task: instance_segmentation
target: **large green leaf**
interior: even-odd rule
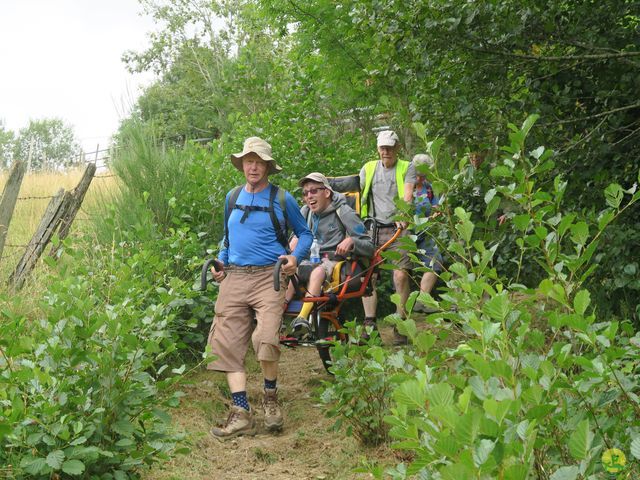
[[[427,388],[426,395],[430,402],[434,406],[448,406],[453,404],[453,400],[454,394],[452,387],[448,384],[444,383],[433,385]]]
[[[475,477],[473,469],[465,464],[461,463],[456,463],[444,466],[440,471],[443,480],[453,480],[470,479]]]
[[[486,207],[485,210],[485,218],[489,218],[495,213],[499,206],[501,202],[501,198],[497,196],[495,196],[488,202]]]
[[[500,425],[512,404],[512,401],[507,399],[506,400],[498,401],[492,398],[489,398],[483,401],[483,407],[488,416],[496,421]]]
[[[466,355],[465,354],[465,358],[485,381],[492,376],[492,369],[490,363],[481,356],[474,353],[470,353]]]
[[[71,459],[73,460],[68,460],[63,463],[62,467],[62,471],[70,475],[80,475],[84,472],[85,468],[84,463],[79,460]]]
[[[482,439],[479,445],[475,448],[473,452],[473,457],[474,463],[478,468],[486,462],[493,451],[495,447],[495,442],[487,439]]]
[[[425,392],[420,383],[416,380],[410,380],[405,382],[396,389],[393,395],[397,402],[412,409],[420,409],[424,408],[426,401],[426,397]]]
[[[495,296],[486,302],[485,303],[482,308],[482,311],[488,315],[493,319],[497,320],[501,322],[505,320],[507,316],[510,312],[513,306],[510,303],[506,292],[502,292],[501,294]]]
[[[469,243],[473,234],[474,228],[474,224],[468,220],[464,220],[454,226],[460,235],[465,241],[465,242]]]
[[[513,222],[517,229],[523,232],[525,232],[527,229],[531,220],[531,216],[530,215],[525,213],[526,214],[521,214],[517,215],[513,218]]]
[[[576,429],[569,438],[569,450],[572,456],[579,460],[587,459],[593,438],[588,419],[585,419],[579,423]]]
[[[529,467],[525,465],[521,464],[515,464],[517,465],[512,465],[508,467],[504,470],[504,480],[527,480],[529,472]]]
[[[583,315],[590,303],[590,295],[589,291],[585,290],[580,290],[576,295],[574,299],[574,308],[579,315]]]
[[[538,114],[530,114],[525,120],[521,128],[521,133],[525,139],[528,135],[531,129],[540,117],[540,115]]]
[[[129,436],[133,433],[135,429],[133,424],[127,418],[122,418],[113,424],[113,430],[121,435],[125,436]]]
[[[456,438],[465,445],[469,446],[473,444],[479,432],[482,414],[478,411],[470,411],[458,419],[455,431]]]
[[[438,454],[443,455],[451,459],[455,458],[458,453],[460,446],[460,444],[456,441],[454,437],[447,432],[443,433],[445,434],[440,435],[438,439],[434,445],[434,449]]]
[[[64,460],[65,456],[64,452],[60,450],[54,450],[48,454],[46,458],[46,462],[48,466],[55,470],[59,470],[61,467]]]
[[[432,418],[440,422],[443,426],[447,428],[454,429],[458,422],[460,417],[460,413],[457,409],[452,406],[432,406],[429,411]]]
[[[570,227],[572,241],[578,245],[584,245],[588,239],[589,233],[589,228],[586,222],[577,222]]]
[[[430,348],[435,344],[436,338],[433,334],[427,331],[423,331],[418,334],[413,343],[418,351],[424,353],[428,352]]]
[[[20,463],[20,467],[26,472],[32,475],[37,476],[41,474],[48,469],[47,463],[45,458],[35,458],[30,456],[26,456],[22,458]]]
[[[640,435],[633,439],[631,443],[630,449],[631,453],[635,458],[640,460]]]
[[[563,466],[556,470],[549,478],[549,480],[575,480],[578,476],[579,472],[579,468],[576,466]]]
[[[607,204],[613,208],[618,209],[622,201],[624,194],[624,190],[620,185],[616,183],[611,183],[605,190],[605,199]]]

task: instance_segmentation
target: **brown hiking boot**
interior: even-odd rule
[[[274,432],[282,430],[283,426],[283,417],[278,400],[277,393],[277,389],[265,389],[263,402],[265,427],[267,431]]]
[[[247,435],[252,436],[256,434],[256,425],[251,411],[248,411],[241,407],[234,405],[232,405],[226,423],[221,427],[216,427],[212,428],[211,433],[217,440],[224,440],[243,435]]]
[[[408,337],[399,333],[396,327],[394,327],[393,330],[393,337],[392,341],[393,345],[407,345],[408,343]]]

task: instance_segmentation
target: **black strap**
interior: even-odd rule
[[[286,205],[283,205],[281,199],[281,207],[285,221],[285,225],[284,230],[281,226],[274,209],[274,201],[278,193],[278,187],[272,184],[269,200],[269,207],[268,211],[271,217],[272,222],[274,229],[276,233],[276,237],[278,241],[289,254],[286,230],[287,228]]]
[[[227,249],[229,248],[229,242],[228,223],[231,211],[235,208],[237,200],[241,191],[243,187],[242,185],[236,187],[230,194],[228,202],[225,206],[224,219],[224,231],[225,235],[224,242],[224,248]]]

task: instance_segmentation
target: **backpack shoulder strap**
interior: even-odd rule
[[[342,217],[341,211],[342,209],[345,205],[340,205],[335,211],[338,219],[342,226],[345,233],[346,235],[347,230]]]
[[[227,250],[229,246],[228,222],[231,212],[235,207],[238,198],[243,187],[242,185],[234,188],[231,192],[228,201],[225,206],[224,217],[224,232],[225,236],[224,241],[224,246]]]
[[[278,242],[284,247],[287,252],[289,252],[286,232],[287,228],[286,200],[285,197],[286,191],[281,189],[272,184],[269,199],[269,212]],[[283,214],[285,223],[284,228],[282,228],[273,207],[276,196],[279,196],[279,201]]]
[[[288,229],[288,216],[286,208],[286,195],[287,191],[286,190],[275,187],[278,191],[278,197],[281,209],[282,210],[285,224],[284,231],[285,229],[285,236]]]

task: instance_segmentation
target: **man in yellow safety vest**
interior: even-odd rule
[[[408,161],[398,159],[399,143],[398,135],[394,131],[385,130],[378,133],[377,140],[377,149],[380,159],[367,162],[360,171],[361,201],[361,216],[375,219],[378,226],[377,245],[379,246],[387,242],[392,236],[397,228],[406,228],[408,224],[394,220],[397,213],[396,200],[399,198],[410,204],[413,199],[413,192],[416,181],[415,167]],[[399,294],[401,302],[397,312],[404,317],[404,307],[410,291],[409,274],[412,264],[405,250],[400,249],[397,241],[390,246],[390,250],[397,251],[402,256],[393,262],[396,268],[393,273],[393,279],[396,292]],[[371,296],[362,298],[365,312],[365,326],[376,327],[377,297],[375,287]],[[394,328],[394,343],[399,344],[406,343],[406,337],[401,336]]]

